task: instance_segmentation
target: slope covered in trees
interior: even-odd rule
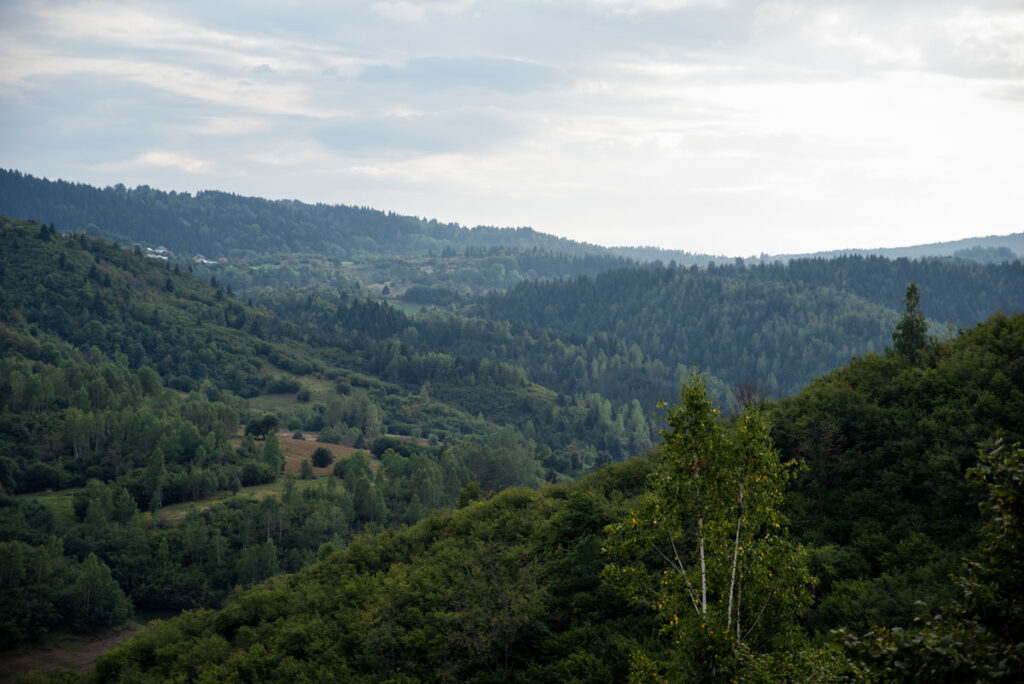
[[[852,257],[828,261],[812,260],[752,267],[730,266],[707,268],[644,268],[610,271],[597,276],[543,283],[523,283],[510,291],[483,296],[470,311],[488,318],[511,321],[580,344],[602,334],[671,369],[680,364],[698,366],[731,386],[752,383],[770,396],[783,396],[800,390],[809,380],[845,363],[851,356],[887,348],[907,282],[919,284],[923,312],[940,330],[943,325],[968,326],[985,319],[994,311],[1016,312],[1024,308],[1024,263],[989,266],[932,261],[913,261]]]
[[[366,208],[340,205],[309,204],[286,200],[274,201],[213,191],[190,193],[165,192],[145,186],[130,189],[120,185],[101,189],[86,185],[38,178],[11,170],[0,170],[0,213],[19,218],[56,224],[65,232],[85,231],[121,240],[141,242],[213,258],[276,253],[313,253],[349,259],[370,255],[422,255],[454,248],[462,251],[469,247],[503,247],[524,250],[539,249],[559,254],[607,256],[609,263],[621,263],[621,257],[613,256],[603,247],[581,243],[537,232],[529,228],[464,227]]]
[[[642,412],[633,428],[643,438],[633,444],[622,430],[633,410],[596,396],[565,396],[527,381],[520,367],[479,358],[418,351],[395,340],[378,341],[349,326],[306,331],[154,259],[84,235],[60,236],[52,227],[0,218],[0,545],[0,600],[6,608],[0,624],[0,647],[34,639],[57,627],[89,629],[118,622],[131,610],[169,610],[218,605],[235,584],[247,584],[312,563],[324,544],[345,545],[355,531],[411,524],[429,512],[503,488],[574,476],[596,464],[642,452],[651,436]],[[281,477],[293,431],[365,449],[315,473],[309,462],[302,471],[307,481]],[[536,425],[528,437],[516,428]]]
[[[1020,457],[977,459],[978,449],[991,450],[991,439],[1020,440],[1024,401],[1024,316],[997,316],[945,343],[930,343],[912,358],[892,352],[868,355],[818,381],[792,399],[762,407],[778,449],[775,453],[753,414],[723,425],[693,384],[670,415],[666,444],[655,456],[601,469],[577,483],[534,492],[512,489],[488,501],[427,518],[408,530],[365,537],[307,569],[232,597],[222,611],[193,613],[149,628],[99,661],[97,678],[152,682],[181,676],[202,681],[249,678],[481,681],[623,681],[629,673],[713,681],[734,677],[752,681],[916,681],[920,678],[1014,680],[1022,671],[1013,645],[1024,638],[1014,609],[1021,599],[1012,557],[1019,545]],[[695,652],[691,636],[679,649],[676,639],[734,615],[729,569],[741,555],[729,520],[752,557],[742,560],[755,608],[779,586],[773,578],[785,572],[789,594],[771,613],[764,639],[745,646],[714,630]],[[958,574],[974,597],[954,611],[987,606],[999,609],[962,618],[948,631],[934,621],[926,634],[880,642],[959,596],[948,574]],[[708,581],[718,587],[704,596],[700,571],[686,561],[678,578],[660,587],[661,569],[688,555],[695,565],[702,535],[728,549],[709,550]],[[613,579],[627,568],[652,571],[653,599]],[[792,490],[777,492],[778,467],[796,458],[802,463]],[[706,624],[678,614],[692,609],[690,590],[712,605]],[[969,573],[959,561],[977,548],[987,560]],[[689,484],[673,484],[680,462],[696,475]],[[759,458],[759,476],[743,485],[752,470],[733,466]],[[991,524],[983,531],[977,505],[987,498]],[[973,466],[985,488],[964,480],[965,470]],[[748,519],[759,523],[748,533],[735,523]],[[836,644],[826,630],[846,625]],[[757,511],[735,517],[744,501]],[[789,546],[781,546],[789,512]],[[1000,599],[998,606],[985,599],[990,588]],[[864,642],[852,636],[874,627]],[[758,624],[756,610],[743,623]]]

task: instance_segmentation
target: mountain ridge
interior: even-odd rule
[[[83,183],[35,177],[13,169],[0,169],[0,214],[56,224],[63,231],[86,231],[116,240],[140,241],[215,258],[234,254],[311,251],[345,257],[390,254],[410,256],[442,251],[446,248],[497,247],[544,250],[573,255],[595,255],[625,257],[641,263],[657,261],[702,266],[742,260],[749,263],[784,261],[799,258],[830,258],[854,254],[912,258],[953,256],[957,250],[979,247],[988,249],[1009,248],[1017,259],[1024,253],[1024,233],[979,237],[901,247],[865,249],[848,248],[802,253],[763,254],[758,257],[716,255],[650,246],[605,246],[569,239],[527,227],[462,226],[456,223],[403,215],[359,205],[308,203],[290,199],[275,200],[208,189],[194,193],[158,190],[143,184],[130,189],[121,184],[100,188]],[[216,240],[210,233],[234,224],[271,235],[233,236]]]

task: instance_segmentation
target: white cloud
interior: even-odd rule
[[[381,2],[376,2],[371,6],[374,12],[386,19],[404,22],[423,22],[430,14],[453,15],[458,14],[467,10],[475,4],[474,0],[422,1],[399,0]]]
[[[586,4],[608,9],[625,14],[636,14],[644,12],[668,12],[697,7],[725,8],[730,4],[730,0],[581,0]]]
[[[200,173],[209,170],[212,165],[208,161],[195,158],[178,152],[163,150],[152,150],[141,154],[131,159],[119,162],[111,162],[95,165],[99,169],[118,171],[145,168],[167,168],[180,170],[192,174]]]
[[[204,118],[190,129],[196,134],[211,136],[239,136],[268,131],[271,127],[270,122],[256,117],[235,117],[212,116]]]
[[[762,48],[773,46],[780,56],[808,59],[826,68],[846,59],[872,69],[914,69],[996,77],[1024,78],[1024,5],[980,2],[966,8],[960,3],[935,2],[925,9],[909,3],[829,2],[806,0],[770,0],[758,4],[752,15],[752,35]]]
[[[969,67],[987,74],[1010,77],[1019,81],[1024,80],[1024,8],[1019,7],[1015,10],[999,13],[984,12],[971,8],[963,9],[954,16],[944,19],[939,25],[945,30],[947,39],[952,46],[952,57]]]

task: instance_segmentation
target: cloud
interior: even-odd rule
[[[1020,83],[1024,78],[1024,8],[1018,7],[1014,10],[999,12],[983,12],[973,8],[966,8],[940,22],[948,49],[941,60],[944,66],[986,76],[1011,78]]]
[[[272,125],[268,120],[254,117],[218,116],[208,116],[201,119],[191,127],[191,131],[200,135],[221,137],[226,136],[239,136],[268,131]]]
[[[880,0],[524,0],[279,4],[270,0],[84,1],[34,0],[3,5],[0,26],[0,152],[7,163],[35,173],[98,183],[158,183],[169,189],[212,187],[250,194],[361,204],[470,224],[527,225],[601,243],[642,242],[719,252],[790,251],[839,246],[832,235],[884,244],[888,235],[912,242],[902,230],[921,230],[940,240],[942,231],[1020,231],[1024,148],[1024,7],[1012,2],[884,2]]]
[[[580,0],[585,4],[601,8],[607,8],[619,13],[633,15],[645,12],[671,12],[685,9],[698,8],[725,8],[730,4],[729,0]]]
[[[761,50],[773,46],[776,56],[785,60],[804,59],[813,54],[812,62],[823,68],[849,68],[855,65],[867,70],[912,69],[978,77],[1019,79],[1024,77],[1024,8],[1017,3],[979,2],[966,9],[961,3],[935,1],[924,12],[919,5],[887,2],[842,2],[815,0],[771,0],[758,4],[752,15],[752,37]]]
[[[482,154],[512,139],[530,134],[525,124],[517,118],[495,108],[462,107],[449,110],[416,113],[406,112],[367,116],[357,116],[331,120],[309,129],[313,137],[330,148],[341,151],[365,153],[373,151],[391,156],[396,153],[412,155],[472,152]]]
[[[520,93],[550,86],[559,82],[563,78],[556,70],[542,65],[518,59],[482,58],[431,58],[413,59],[399,67],[382,65],[366,67],[359,78],[364,83],[391,85],[421,90],[446,90],[458,88],[475,88],[501,91],[511,93]]]
[[[118,171],[145,168],[168,168],[183,171],[192,174],[200,173],[208,170],[211,166],[210,162],[192,157],[178,152],[163,150],[151,150],[128,160],[98,164],[94,166],[100,169]]]
[[[397,0],[386,2],[377,2],[372,5],[372,10],[382,18],[403,22],[422,22],[431,14],[454,15],[465,11],[474,5],[474,0],[423,1],[417,2],[406,0]]]

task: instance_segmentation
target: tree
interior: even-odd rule
[[[923,349],[926,343],[927,322],[919,307],[920,301],[920,293],[915,283],[910,283],[907,288],[904,301],[905,305],[905,312],[892,333],[893,345],[894,350],[899,354],[913,360],[916,356],[918,350]]]
[[[314,479],[314,472],[310,461],[307,459],[301,462],[300,467],[300,478],[304,480]]]
[[[165,467],[165,460],[163,452],[158,446],[151,454],[143,475],[143,483],[148,501],[148,507],[151,512],[155,512],[163,505],[163,492],[167,475]]]
[[[313,453],[311,457],[312,463],[314,467],[323,468],[329,466],[334,461],[334,457],[331,451],[324,447],[318,447]]]
[[[275,430],[271,429],[266,435],[263,447],[263,460],[272,470],[276,474],[280,473],[284,468],[286,459],[280,447],[280,444]]]
[[[661,633],[668,641],[663,652],[636,654],[633,676],[640,680],[714,681],[735,677],[760,655],[792,647],[799,637],[796,621],[807,601],[808,578],[801,549],[787,539],[786,520],[780,511],[783,485],[791,476],[791,464],[781,464],[766,427],[755,412],[747,411],[730,425],[724,424],[707,396],[702,379],[694,373],[682,388],[680,405],[659,404],[668,427],[660,431],[663,442],[654,453],[654,469],[649,478],[649,490],[625,519],[608,527],[605,551],[610,560],[603,574],[632,600],[654,609],[661,623]]]
[[[97,558],[94,553],[90,553],[83,562],[76,578],[70,589],[70,594],[73,598],[72,609],[72,620],[78,627],[91,627],[113,625],[123,622],[131,613],[131,603],[113,578],[109,568]]]
[[[258,419],[255,419],[248,424],[245,431],[245,435],[250,435],[258,439],[264,437],[269,433],[276,430],[279,424],[279,420],[277,416],[273,414],[267,414]]]
[[[366,478],[369,482],[373,477],[373,472],[371,467],[369,458],[365,451],[357,451],[344,461],[340,461],[342,476],[346,481],[354,483],[361,478]],[[337,476],[339,468],[335,467],[335,473]]]

